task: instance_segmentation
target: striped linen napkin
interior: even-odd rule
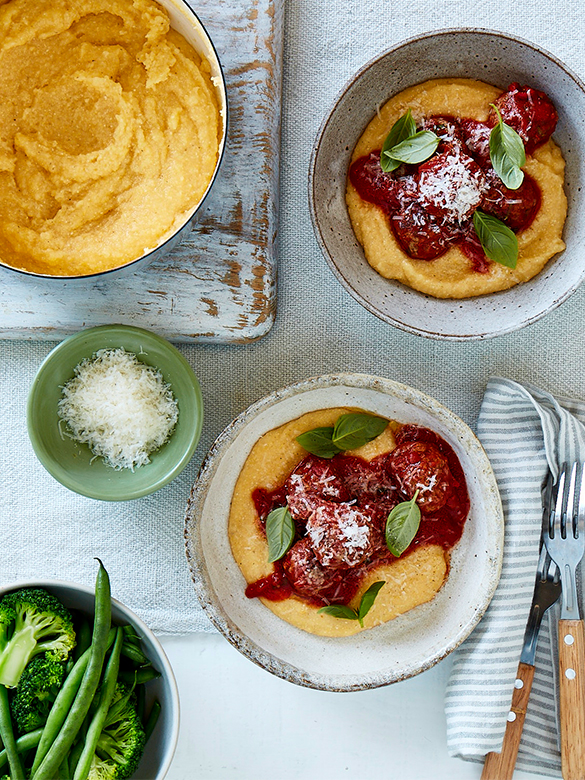
[[[555,398],[548,393],[530,385],[523,386],[509,379],[493,378],[488,384],[478,419],[478,436],[490,459],[500,490],[506,523],[503,568],[500,582],[490,606],[478,627],[456,653],[446,695],[447,740],[450,755],[481,762],[489,751],[500,752],[534,586],[542,519],[541,488],[549,467],[556,479],[561,463],[585,458],[585,402]],[[558,603],[545,617],[540,633],[535,664],[536,670],[517,762],[518,768],[554,777],[561,777],[557,722],[558,712],[556,689],[556,623],[560,609]]]

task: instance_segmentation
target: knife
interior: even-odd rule
[[[548,555],[544,542],[545,524],[547,529],[552,496],[552,477],[549,473],[543,492],[543,529],[532,603],[529,614],[509,712],[501,752],[491,752],[487,754],[480,780],[511,780],[513,775],[523,728],[535,670],[535,655],[539,630],[544,614],[559,598],[562,590],[558,568]]]

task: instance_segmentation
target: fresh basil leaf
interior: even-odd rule
[[[378,581],[374,583],[366,590],[361,599],[358,611],[358,620],[363,628],[363,620],[370,610],[381,588],[386,584],[385,581]]]
[[[295,525],[289,510],[287,506],[277,508],[271,511],[266,518],[266,534],[268,545],[268,561],[272,563],[278,560],[284,556],[291,546],[295,536]]]
[[[473,222],[475,230],[486,256],[490,259],[512,269],[516,268],[518,257],[518,240],[513,231],[497,218],[476,209],[473,215]]]
[[[344,605],[329,605],[318,610],[318,613],[323,613],[338,618],[353,620],[359,620],[356,610]]]
[[[394,556],[400,557],[408,547],[414,538],[419,528],[421,517],[421,513],[416,501],[419,491],[417,490],[414,496],[410,501],[402,502],[392,509],[387,519],[385,532],[386,538],[386,543],[389,550]]]
[[[416,164],[421,163],[431,157],[438,147],[440,140],[436,134],[431,131],[419,131],[392,148],[386,153],[393,159],[401,163]]]
[[[363,595],[360,602],[359,611],[345,605],[330,605],[319,609],[318,612],[330,615],[337,618],[353,620],[358,620],[362,628],[363,626],[363,620],[370,610],[381,588],[386,584],[385,581],[377,581],[368,588]]]
[[[351,450],[356,449],[364,445],[378,436],[385,430],[388,424],[388,420],[383,418],[365,413],[348,413],[339,417],[335,424],[332,437],[333,444],[341,450]]]
[[[296,440],[303,448],[312,454],[320,457],[330,459],[340,452],[340,448],[336,446],[332,439],[334,430],[334,427],[320,427],[311,430],[299,435]]]
[[[381,149],[380,162],[381,167],[384,172],[389,172],[394,170],[400,166],[401,162],[392,158],[391,150],[403,141],[412,136],[416,133],[416,125],[411,113],[410,108],[406,113],[395,122],[387,136]]]
[[[519,189],[524,178],[524,174],[521,168],[526,162],[524,144],[518,133],[510,126],[504,123],[497,107],[492,103],[492,107],[496,111],[498,118],[498,124],[491,130],[489,142],[490,157],[494,170],[506,187],[513,190]]]

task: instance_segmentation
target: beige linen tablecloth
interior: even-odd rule
[[[178,633],[212,629],[195,600],[183,548],[183,511],[201,459],[222,428],[251,402],[278,387],[308,376],[341,371],[355,371],[383,375],[414,386],[438,398],[473,427],[488,377],[499,375],[534,384],[565,396],[585,397],[583,358],[585,288],[539,323],[514,334],[483,343],[437,342],[406,334],[375,319],[344,291],[328,269],[313,236],[307,204],[307,170],[314,136],[335,95],[358,68],[385,48],[419,32],[459,25],[497,29],[526,37],[556,54],[585,78],[584,19],[579,0],[543,3],[539,0],[477,2],[473,0],[414,0],[409,4],[395,0],[352,0],[334,5],[324,0],[289,0],[286,11],[279,264],[278,316],[271,334],[249,346],[196,346],[181,349],[201,379],[206,415],[200,447],[188,468],[170,485],[150,497],[127,503],[103,503],[77,496],[56,483],[35,459],[26,433],[25,406],[27,393],[38,364],[53,345],[7,341],[0,344],[0,501],[0,580],[2,584],[25,578],[65,578],[91,584],[95,574],[94,556],[100,555],[111,574],[113,594],[138,612],[156,632]]]

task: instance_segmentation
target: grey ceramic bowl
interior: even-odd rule
[[[531,43],[499,32],[464,28],[444,30],[421,35],[399,44],[365,65],[341,91],[319,130],[310,163],[309,196],[312,219],[318,241],[328,263],[342,285],[368,310],[387,322],[409,332],[439,339],[482,339],[514,331],[537,320],[566,300],[584,279],[585,209],[582,187],[585,152],[585,84],[554,56]],[[430,79],[447,77],[474,78],[504,88],[514,81],[529,85],[545,92],[554,101],[560,119],[554,136],[566,160],[566,193],[568,200],[568,215],[564,231],[566,250],[551,260],[534,279],[505,291],[461,300],[432,298],[381,276],[369,266],[352,230],[345,203],[345,194],[348,166],[355,145],[379,105],[404,89]]]
[[[210,63],[211,76],[214,86],[222,120],[222,130],[214,172],[204,193],[198,202],[187,213],[183,222],[172,234],[163,238],[158,246],[129,262],[101,272],[72,276],[59,276],[31,272],[0,262],[0,267],[8,271],[39,279],[51,279],[72,281],[96,278],[114,278],[135,271],[168,254],[192,228],[192,223],[206,198],[218,174],[226,143],[228,116],[227,89],[223,72],[217,53],[209,35],[200,20],[185,0],[156,0],[169,14],[171,27],[181,34],[194,49]]]
[[[142,649],[157,670],[161,672],[160,677],[145,684],[147,712],[154,700],[158,700],[161,705],[161,713],[155,729],[150,738],[138,768],[130,780],[163,780],[168,771],[174,756],[179,734],[180,710],[178,689],[172,668],[160,643],[148,626],[133,612],[116,599],[112,599],[112,621],[118,625],[131,624],[141,638]],[[94,589],[83,585],[61,580],[27,580],[0,587],[0,596],[23,587],[37,587],[46,589],[61,601],[68,608],[77,610],[93,620],[94,608]]]
[[[488,458],[475,436],[463,422],[437,401],[414,389],[383,378],[354,374],[341,374],[305,380],[278,391],[252,405],[224,430],[211,448],[192,491],[186,514],[186,550],[198,598],[210,620],[239,651],[269,672],[299,685],[330,691],[352,691],[386,685],[419,674],[446,656],[468,636],[486,609],[499,580],[503,551],[503,516],[498,490]],[[472,506],[461,540],[452,551],[449,577],[434,599],[382,625],[348,638],[330,638],[312,635],[283,621],[256,599],[245,598],[246,583],[232,555],[227,532],[232,492],[242,467],[253,445],[264,433],[310,411],[337,406],[357,407],[395,420],[428,426],[445,438],[456,451],[465,472]]]

